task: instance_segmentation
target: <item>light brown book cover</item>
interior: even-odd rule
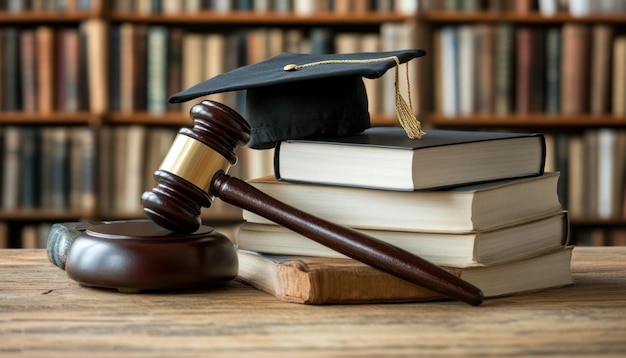
[[[239,266],[239,280],[270,294],[284,301],[305,304],[346,304],[420,301],[442,299],[441,295],[354,260],[350,259],[261,255],[254,252],[238,250]],[[487,298],[516,294],[572,284],[570,266],[572,246],[540,255],[499,265],[460,269],[446,269],[451,273],[479,287]]]

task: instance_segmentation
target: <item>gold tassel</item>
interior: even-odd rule
[[[399,69],[400,63],[398,57],[393,57],[396,62],[395,73],[395,98],[396,110],[399,122],[406,132],[408,137],[412,139],[416,138],[421,139],[426,133],[421,128],[421,124],[414,114],[412,105],[410,80],[409,75],[408,64],[406,64],[406,76],[409,100],[408,105],[401,93],[399,87]]]
[[[407,102],[402,95],[399,88],[399,70],[400,62],[397,56],[362,60],[328,60],[309,63],[301,65],[291,64],[285,65],[283,70],[288,71],[292,71],[308,67],[327,64],[343,64],[368,63],[392,60],[396,61],[395,72],[395,104],[399,123],[404,129],[408,137],[412,139],[416,138],[420,140],[426,133],[422,130],[420,121],[416,117],[413,111],[410,87],[410,80],[408,64],[406,64],[406,76],[409,101]]]

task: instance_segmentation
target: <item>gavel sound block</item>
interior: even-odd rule
[[[160,227],[147,219],[146,220],[120,221],[90,225],[78,231],[64,233],[59,237],[49,237],[48,254],[52,262],[59,267],[65,269],[68,276],[82,285],[117,289],[122,292],[204,288],[234,279],[238,271],[238,263],[236,251],[231,241],[226,237],[208,226],[202,225],[191,233],[175,233]]]
[[[436,266],[406,251],[351,229],[331,223],[285,204],[267,195],[243,181],[226,174],[231,165],[236,163],[235,149],[248,142],[250,130],[249,125],[237,112],[222,104],[210,101],[204,101],[191,108],[193,127],[181,129],[159,169],[154,174],[158,184],[152,191],[144,193],[141,198],[145,214],[155,223],[174,232],[183,233],[195,231],[201,224],[200,213],[202,207],[210,207],[213,197],[219,197],[224,201],[262,216],[347,256],[444,295],[474,305],[480,305],[484,297],[479,289]]]

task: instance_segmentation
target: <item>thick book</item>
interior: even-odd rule
[[[544,135],[537,133],[518,133],[438,130],[432,129],[421,139],[409,139],[403,129],[398,127],[375,127],[354,135],[338,138],[289,140],[280,142],[276,147],[274,168],[276,177],[280,180],[406,191],[444,187],[509,178],[541,175],[544,170],[546,145]]]
[[[409,192],[299,183],[279,181],[272,177],[259,178],[247,181],[253,186],[285,203],[316,216],[353,228],[414,231],[453,232],[481,231],[501,227],[560,212],[562,208],[557,193],[558,172],[550,172],[540,176],[497,181],[479,184],[450,188],[443,190],[425,190]],[[272,222],[249,211],[244,211],[244,219],[251,222],[262,223]]]
[[[270,294],[283,301],[306,304],[348,304],[420,301],[443,299],[441,295],[351,259],[266,255],[238,249],[239,269],[238,280]],[[450,272],[480,288],[487,298],[532,292],[549,288],[566,286],[573,283],[570,266],[572,246],[538,256],[497,265],[462,269],[445,268]]]
[[[555,215],[498,229],[481,232],[453,233],[441,233],[359,229],[356,230],[410,252],[438,265],[463,268],[467,267],[491,265],[537,255],[566,245],[569,233],[569,224],[566,212],[562,212]],[[270,254],[334,257],[346,258],[346,256],[290,230],[278,225],[264,224],[244,222],[234,236],[239,249]]]

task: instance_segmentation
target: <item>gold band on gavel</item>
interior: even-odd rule
[[[230,162],[220,154],[204,144],[186,135],[178,134],[175,139],[168,153],[161,164],[160,169],[180,177],[208,192],[213,176],[220,170],[227,172],[230,166]]]

